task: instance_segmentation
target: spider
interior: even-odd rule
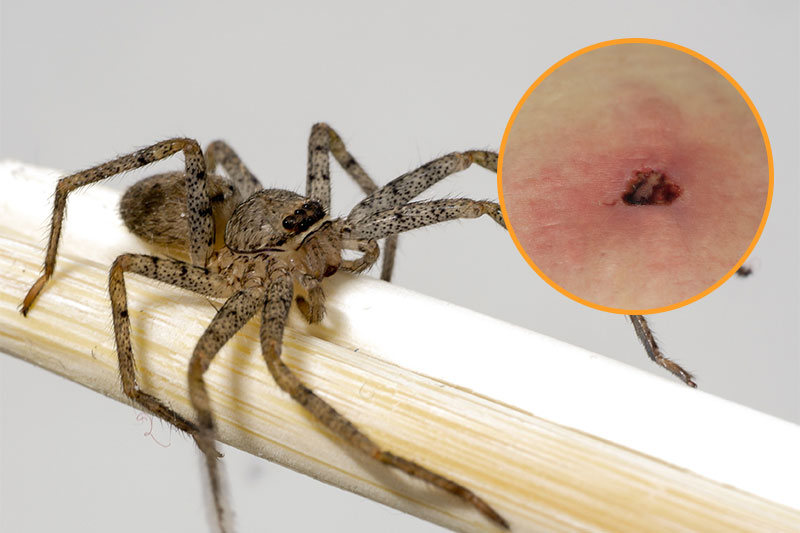
[[[487,215],[505,229],[501,208],[496,202],[459,198],[411,202],[419,194],[444,178],[475,164],[496,172],[498,156],[495,152],[475,150],[448,154],[403,175],[379,188],[350,154],[338,134],[326,124],[313,125],[309,139],[306,196],[280,189],[265,189],[226,142],[214,140],[203,153],[197,141],[187,138],[169,139],[58,180],[43,272],[25,296],[20,312],[26,315],[53,273],[68,194],[79,188],[184,152],[186,171],[157,174],[135,184],[123,196],[119,209],[124,222],[134,234],[164,250],[167,256],[124,254],[115,259],[109,274],[109,288],[120,375],[124,393],[136,404],[191,435],[203,453],[219,530],[229,530],[218,467],[214,419],[203,376],[221,347],[256,314],[261,315],[260,340],[266,365],[278,385],[331,431],[372,458],[447,491],[471,505],[496,524],[508,530],[508,522],[471,490],[414,462],[382,449],[335,409],[306,387],[280,359],[283,331],[292,301],[311,324],[322,320],[325,314],[322,280],[341,271],[360,273],[375,264],[379,256],[378,239],[385,239],[381,279],[390,280],[399,233],[445,221]],[[138,386],[132,347],[124,275],[127,271],[207,296],[227,299],[195,346],[188,368],[188,389],[197,420],[190,421]],[[329,162],[331,154],[367,195],[343,218],[331,219]],[[692,376],[662,354],[643,315],[629,317],[649,357],[693,387]],[[343,251],[355,252],[355,259],[344,259]],[[227,176],[215,173],[218,163]]]
[[[134,184],[121,199],[120,212],[127,227],[136,235],[177,257],[188,250],[190,261],[154,255],[123,254],[114,261],[109,274],[109,289],[120,374],[124,393],[138,405],[191,435],[204,455],[218,527],[224,532],[229,529],[222,493],[213,415],[203,376],[220,348],[257,313],[261,317],[260,337],[264,361],[277,384],[332,432],[374,459],[450,492],[474,507],[493,522],[507,529],[509,524],[490,505],[467,488],[412,461],[382,449],[341,414],[304,385],[281,360],[281,344],[288,313],[293,300],[310,324],[321,321],[325,313],[322,280],[340,271],[361,272],[374,264],[379,256],[378,239],[386,238],[382,277],[390,279],[398,233],[449,220],[487,215],[505,227],[498,203],[461,198],[413,202],[409,201],[444,178],[475,163],[496,172],[498,154],[482,150],[447,154],[378,188],[347,150],[338,134],[326,124],[315,124],[309,138],[306,196],[280,189],[264,189],[226,142],[213,141],[203,154],[197,140],[175,137],[61,179],[57,185],[44,271],[25,296],[20,312],[26,316],[54,270],[67,196],[75,189],[183,152],[186,171],[157,174]],[[188,367],[189,396],[197,418],[192,422],[138,386],[130,335],[124,273],[134,273],[210,297],[227,298],[196,345]],[[344,218],[330,219],[330,154],[368,195]],[[342,257],[345,250],[357,253],[355,260]],[[228,177],[214,173],[219,163]]]

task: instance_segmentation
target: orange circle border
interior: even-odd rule
[[[611,313],[633,315],[655,314],[676,309],[697,301],[717,289],[731,277],[744,263],[752,252],[760,238],[766,223],[771,207],[774,184],[774,167],[771,146],[764,124],[752,101],[738,83],[721,67],[706,57],[688,48],[666,41],[644,38],[626,38],[600,42],[581,49],[563,58],[543,73],[528,89],[516,105],[504,131],[499,152],[497,175],[499,201],[508,232],[521,255],[532,269],[546,282],[560,293],[577,302],[592,308]],[[766,204],[759,227],[748,248],[732,269],[714,284],[699,294],[680,302],[664,307],[652,309],[619,309],[596,304],[572,294],[551,280],[533,261],[521,245],[510,222],[503,195],[502,176],[503,159],[510,130],[522,106],[538,85],[564,64],[579,56],[594,50],[620,44],[650,44],[668,47],[689,54],[711,67],[726,79],[739,93],[750,109],[758,124],[764,141],[768,161],[769,181]]]

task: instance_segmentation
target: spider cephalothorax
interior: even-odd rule
[[[67,195],[78,187],[184,152],[186,171],[159,174],[135,184],[121,201],[121,215],[131,232],[162,248],[171,257],[129,254],[120,255],[110,268],[109,287],[120,374],[124,391],[135,403],[191,434],[204,454],[219,526],[226,531],[226,510],[222,503],[212,410],[203,377],[219,349],[256,314],[261,318],[261,342],[264,359],[276,383],[333,432],[372,458],[446,490],[470,504],[495,523],[507,528],[508,524],[492,507],[465,487],[418,464],[383,450],[301,382],[280,358],[284,326],[293,300],[310,323],[324,318],[323,279],[339,271],[360,272],[378,261],[378,239],[386,239],[383,279],[390,278],[397,233],[458,218],[474,218],[486,214],[505,227],[498,203],[465,199],[449,199],[414,202],[410,201],[434,183],[475,163],[496,172],[497,153],[473,151],[445,155],[378,188],[348,152],[337,134],[325,124],[316,124],[310,135],[306,196],[279,189],[264,189],[234,153],[223,141],[211,143],[204,154],[195,140],[182,138],[171,139],[59,180],[44,271],[25,297],[21,311],[26,315],[53,272]],[[197,421],[188,420],[139,387],[132,353],[124,273],[142,275],[205,295],[227,299],[195,346],[188,368],[189,393]],[[345,218],[330,219],[329,158],[331,154],[368,195]],[[343,257],[343,251],[356,252],[355,260]],[[228,176],[214,174],[218,162]]]
[[[312,200],[290,191],[275,189],[259,191],[237,206],[229,220],[225,230],[225,245],[233,251],[244,253],[250,253],[262,251],[281,250],[292,248],[294,243],[327,215],[319,201]]]

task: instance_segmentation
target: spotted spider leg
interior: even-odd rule
[[[350,231],[350,238],[357,239],[379,239],[391,234],[406,231],[446,221],[463,218],[476,218],[486,213],[500,225],[504,224],[501,211],[496,203],[461,198],[463,199],[451,199],[415,202],[375,213],[354,224]]]
[[[263,286],[243,289],[231,296],[219,310],[197,343],[189,364],[189,391],[191,402],[198,415],[199,432],[196,440],[204,456],[219,528],[224,532],[230,529],[225,502],[218,462],[219,455],[216,449],[216,435],[212,411],[203,376],[215,356],[228,340],[234,336],[260,309],[264,294]]]
[[[658,365],[667,370],[683,381],[687,385],[693,388],[698,387],[694,381],[692,374],[682,368],[681,366],[664,356],[657,343],[655,337],[644,316],[640,315],[629,315],[629,318],[641,343],[642,343],[649,358]]]
[[[415,170],[398,177],[370,195],[355,206],[346,219],[345,236],[351,239],[378,239],[394,234],[425,226],[459,218],[473,218],[487,214],[503,227],[505,226],[500,207],[497,203],[467,199],[448,199],[407,203],[412,199],[439,181],[470,166],[473,162],[496,172],[497,156],[494,152],[476,151],[469,151],[461,153],[452,153],[432,161]]]
[[[247,168],[233,149],[225,142],[217,139],[208,145],[205,152],[206,170],[209,175],[214,174],[218,163],[222,166],[230,180],[234,183],[240,194],[243,199],[249,198],[254,193],[262,189],[262,185],[251,171]]]
[[[349,226],[357,226],[370,216],[404,206],[413,198],[443,179],[467,168],[474,163],[496,172],[497,164],[497,153],[482,151],[468,151],[452,153],[434,160],[393,180],[368,196],[353,208],[346,219]],[[500,224],[505,227],[499,205],[495,203],[483,202],[497,207],[491,210],[491,216]],[[420,202],[415,205],[421,205],[429,202]]]
[[[206,172],[205,161],[199,145],[195,140],[184,138],[173,138],[153,145],[94,167],[60,179],[56,185],[54,205],[43,273],[33,285],[25,297],[21,309],[22,314],[26,315],[46,283],[52,275],[55,267],[57,252],[66,205],[67,196],[76,189],[133,169],[139,168],[183,151],[185,156],[185,164],[187,195],[187,208],[190,230],[189,252],[193,265],[204,266],[213,248],[214,224],[206,183]]]
[[[224,504],[217,461],[219,457],[214,443],[215,435],[209,401],[201,375],[208,367],[213,357],[225,342],[255,314],[257,306],[247,315],[247,291],[242,291],[231,296],[232,289],[222,276],[179,260],[146,255],[124,254],[116,259],[111,268],[109,279],[109,289],[121,380],[125,394],[135,402],[178,428],[192,435],[205,457],[213,501],[221,530],[226,532],[227,516]],[[189,390],[191,403],[197,414],[197,425],[187,420],[165,405],[158,399],[142,391],[137,382],[135,364],[130,337],[130,325],[124,276],[125,272],[137,274],[206,296],[219,298],[230,297],[217,314],[196,345],[189,367]]]
[[[649,358],[658,365],[667,370],[683,381],[687,385],[693,388],[697,387],[692,374],[673,361],[664,356],[647,321],[643,315],[628,315],[634,327],[637,336],[644,347]],[[744,264],[737,270],[735,274],[741,277],[746,277],[752,274],[752,268]]]
[[[280,359],[284,328],[293,297],[293,284],[291,276],[286,271],[276,270],[271,273],[262,315],[260,334],[263,355],[269,370],[278,385],[330,430],[347,442],[367,455],[380,462],[398,469],[416,478],[423,480],[452,494],[472,505],[489,519],[507,529],[509,524],[482,499],[466,488],[413,462],[383,450],[357,428],[353,424],[301,382],[297,377]]]
[[[324,123],[317,123],[312,128],[309,139],[308,154],[308,167],[306,195],[321,202],[326,212],[330,215],[330,188],[329,155],[333,155],[337,162],[360,187],[365,194],[369,195],[378,190],[378,186],[355,159],[347,150],[341,138],[331,127]],[[398,235],[391,235],[386,237],[383,248],[383,260],[381,274],[381,280],[390,281],[393,270],[398,240]]]

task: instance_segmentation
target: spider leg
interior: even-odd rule
[[[187,194],[187,208],[190,230],[190,253],[193,265],[205,265],[213,246],[214,226],[209,196],[207,192],[205,162],[199,144],[194,140],[186,138],[175,138],[158,143],[108,162],[60,179],[56,186],[53,212],[43,273],[30,289],[24,299],[21,308],[22,315],[26,315],[46,283],[53,274],[56,261],[57,249],[66,208],[67,196],[73,191],[85,185],[91,184],[124,172],[138,168],[168,157],[180,151],[184,151]]]
[[[130,320],[128,314],[127,296],[124,277],[125,272],[134,273],[209,296],[225,296],[229,291],[225,282],[219,275],[208,273],[204,268],[191,265],[181,261],[144,255],[124,254],[115,260],[110,271],[109,280],[109,288],[120,376],[124,393],[135,403],[197,439],[198,427],[165,405],[157,398],[141,390],[137,382],[135,363],[130,336]]]
[[[351,223],[360,222],[371,215],[397,207],[405,204],[444,178],[467,168],[474,163],[496,172],[497,164],[497,154],[493,152],[481,151],[468,151],[461,153],[452,153],[432,161],[417,169],[400,176],[376,191],[372,193],[353,208],[347,217],[347,221]]]
[[[205,153],[207,172],[213,174],[218,163],[223,167],[227,175],[235,185],[244,199],[263,188],[258,180],[241,160],[234,150],[225,142],[221,140],[216,140],[208,145]]]
[[[505,228],[499,205],[493,202],[464,199],[445,199],[420,202],[415,202],[378,212],[349,225],[350,233],[348,237],[352,239],[378,239],[390,234],[398,233],[446,221],[462,218],[476,218],[484,214],[488,215]]]
[[[320,201],[328,213],[330,209],[330,193],[329,154],[333,155],[342,168],[346,171],[361,188],[364,193],[368,195],[377,190],[378,186],[348,151],[339,135],[329,126],[323,123],[316,123],[312,128],[309,139],[307,188],[306,193],[308,197]]]
[[[229,520],[224,499],[215,441],[215,432],[211,407],[204,381],[203,375],[222,346],[252,318],[260,308],[264,292],[262,287],[241,290],[229,298],[218,312],[197,343],[189,365],[188,382],[191,402],[198,415],[199,430],[195,439],[204,455],[211,488],[212,497],[220,530],[227,531]]]
[[[260,335],[263,354],[268,368],[278,385],[307,410],[320,422],[331,431],[350,444],[376,460],[405,472],[413,477],[423,480],[452,494],[472,505],[489,519],[507,529],[509,524],[483,500],[466,488],[413,462],[383,450],[343,416],[302,383],[280,358],[283,333],[288,313],[293,297],[293,285],[291,277],[286,273],[274,272],[267,290],[267,295],[264,306]]]
[[[387,281],[391,281],[398,243],[398,236],[396,233],[385,238],[383,250],[384,258],[382,262],[380,279]]]
[[[631,321],[638,337],[645,349],[650,359],[658,365],[664,368],[679,378],[690,387],[696,388],[697,386],[693,379],[692,374],[685,370],[679,365],[663,355],[647,322],[644,316],[640,315],[628,315]]]
[[[308,171],[306,193],[309,198],[316,199],[322,203],[325,210],[330,214],[330,193],[329,154],[333,155],[337,162],[360,187],[365,194],[369,195],[379,189],[374,181],[347,150],[340,136],[329,125],[322,123],[313,125],[309,140]],[[381,280],[390,281],[393,269],[398,237],[394,235],[387,237],[384,246],[384,257],[381,274]]]

